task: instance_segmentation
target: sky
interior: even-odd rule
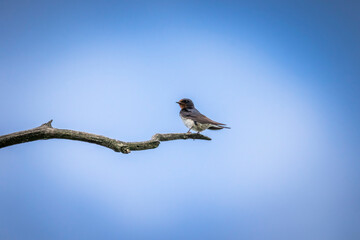
[[[157,149],[122,154],[94,144],[58,139],[36,141],[0,149],[0,239],[277,239],[360,239],[360,209],[360,127],[360,69],[360,4],[352,1],[34,1],[0,0],[0,98],[1,104],[0,135],[33,128],[53,119],[53,127],[94,133],[125,141],[143,141],[158,133],[187,132],[179,116],[179,107],[175,102],[185,97],[193,100],[198,110],[216,121],[227,123],[232,129],[202,132],[213,141],[194,140],[162,142]]]

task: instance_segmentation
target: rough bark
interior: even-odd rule
[[[45,123],[38,127],[31,129],[0,136],[0,148],[22,143],[39,140],[54,139],[65,139],[81,141],[97,144],[111,149],[117,152],[125,153],[126,154],[135,151],[151,149],[157,148],[161,141],[168,141],[182,139],[191,139],[212,140],[209,137],[195,133],[181,133],[155,134],[149,141],[133,142],[125,142],[103,136],[90,133],[64,129],[53,128],[51,124],[53,120],[48,121],[50,122]]]

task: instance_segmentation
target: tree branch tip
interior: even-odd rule
[[[206,140],[210,140],[208,141],[212,140],[210,137],[203,135],[199,133],[193,133],[189,132],[191,133],[186,133],[187,136],[188,134],[188,138],[190,138],[194,140],[197,139]]]
[[[41,125],[40,127],[46,127],[53,128],[52,125],[53,119],[51,119],[51,120]]]

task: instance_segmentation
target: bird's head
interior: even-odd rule
[[[194,108],[194,104],[193,104],[192,100],[191,100],[187,98],[184,98],[175,103],[178,103],[181,108],[182,109],[187,108],[189,109]]]

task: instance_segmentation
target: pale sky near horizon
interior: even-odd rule
[[[36,127],[53,118],[53,127],[90,132],[126,141],[148,140],[154,133],[187,132],[178,115],[180,109],[175,102],[184,97],[191,98],[202,113],[217,121],[227,123],[231,130],[203,132],[213,141],[174,141],[161,143],[158,149],[121,154],[93,144],[63,140],[38,141],[0,149],[0,239],[277,239],[360,239],[359,168],[360,118],[359,97],[360,27],[359,4],[349,1],[197,1],[0,1],[0,100],[2,104],[0,135]]]

